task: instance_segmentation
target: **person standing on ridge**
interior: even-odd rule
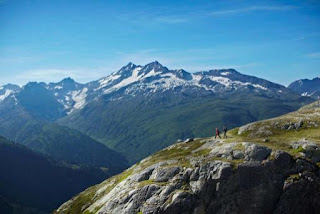
[[[228,130],[226,126],[223,126],[224,138],[227,138],[227,132]]]
[[[221,140],[220,132],[218,128],[216,128],[215,140],[217,137],[218,136]]]

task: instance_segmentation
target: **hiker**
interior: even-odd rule
[[[227,138],[227,132],[228,130],[226,126],[223,126],[224,138]]]
[[[217,137],[217,136],[221,139],[220,133],[218,128],[216,128],[215,140]]]

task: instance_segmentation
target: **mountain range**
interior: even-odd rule
[[[190,73],[182,69],[171,70],[156,61],[143,66],[130,63],[108,76],[85,84],[80,84],[68,77],[57,83],[31,82],[22,87],[11,85],[1,86],[0,95],[0,134],[10,139],[23,144],[34,150],[70,162],[99,166],[103,165],[111,168],[125,166],[125,157],[131,164],[140,160],[144,157],[167,146],[177,139],[197,136],[201,137],[211,135],[215,127],[220,127],[224,125],[230,128],[258,120],[280,115],[295,110],[304,104],[312,102],[313,98],[302,96],[281,85],[259,78],[242,74],[233,69],[212,70]],[[90,150],[77,151],[94,144]],[[102,148],[106,150],[98,155],[93,155]],[[108,147],[114,151],[106,151]],[[115,162],[119,166],[111,166]],[[72,150],[74,155],[68,155]],[[103,158],[103,153],[109,155]],[[118,159],[122,161],[108,161]]]
[[[159,62],[155,61],[144,66],[136,65],[130,62],[129,64],[121,68],[119,71],[101,79],[84,84],[78,83],[69,77],[57,83],[51,83],[47,84],[43,82],[31,82],[21,88],[17,85],[9,84],[0,87],[0,102],[7,97],[17,98],[23,104],[26,97],[29,102],[26,106],[32,108],[31,104],[38,107],[38,103],[34,103],[29,100],[33,93],[37,93],[36,97],[42,96],[41,99],[47,104],[48,108],[44,108],[43,104],[40,109],[33,109],[49,119],[54,120],[69,114],[78,109],[81,109],[89,103],[101,96],[109,95],[113,99],[120,98],[116,96],[132,95],[130,96],[143,95],[150,95],[157,92],[163,92],[174,89],[177,90],[181,89],[186,90],[193,88],[204,93],[210,93],[222,96],[226,94],[238,93],[239,91],[246,92],[253,92],[259,94],[268,94],[271,96],[278,97],[290,93],[286,87],[271,82],[266,80],[242,74],[233,69],[224,69],[190,73],[182,69],[174,70],[170,70],[166,67],[162,66]],[[319,77],[312,80],[305,79],[296,81],[290,84],[288,88],[302,94],[305,93],[309,95],[319,90]],[[42,111],[47,109],[47,113]],[[18,93],[18,97],[14,96]]]

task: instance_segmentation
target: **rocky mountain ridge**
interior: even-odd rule
[[[47,90],[47,96],[53,96],[58,103],[56,108],[60,113],[59,118],[65,115],[82,108],[92,101],[97,99],[101,96],[109,95],[111,99],[119,99],[125,96],[146,96],[151,95],[157,92],[161,93],[169,90],[188,91],[192,90],[199,94],[216,94],[221,97],[227,94],[232,94],[240,92],[245,93],[266,94],[267,96],[280,97],[286,94],[292,94],[292,92],[285,87],[260,78],[255,77],[242,74],[233,69],[226,69],[203,71],[194,73],[190,73],[182,69],[175,70],[171,70],[156,61],[143,66],[130,63],[119,70],[106,77],[84,84],[79,84],[69,77],[57,83],[51,83],[47,84],[43,82],[38,83],[34,82],[29,83],[21,88],[16,85],[5,85],[0,88],[0,102],[7,98],[15,99],[18,103],[20,100],[18,94],[30,88],[35,91],[42,91]]]
[[[188,214],[205,213],[316,213],[320,208],[319,197],[320,185],[320,137],[319,133],[320,117],[320,103],[316,102],[297,111],[280,117],[247,125],[230,131],[228,139],[196,139],[174,144],[159,152],[141,161],[122,173],[86,190],[65,203],[54,212],[56,213],[184,213]],[[304,119],[302,123],[294,129],[282,128],[284,124],[291,124]],[[270,120],[274,126],[277,121],[279,126],[271,127]]]

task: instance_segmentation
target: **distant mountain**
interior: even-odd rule
[[[22,106],[25,110],[38,119],[43,119],[52,121],[57,119],[65,115],[64,109],[63,105],[59,102],[51,91],[47,90],[43,84],[35,82],[30,82],[22,88],[18,94],[14,95],[18,102],[18,104]]]
[[[295,81],[288,86],[288,88],[302,95],[303,96],[307,96],[312,97],[316,99],[320,99],[320,78],[318,77],[311,80],[307,79],[303,79]]]
[[[84,89],[84,85],[76,82],[69,77],[64,79],[57,83],[51,83],[47,84],[43,82],[30,82],[21,88],[19,86],[10,84],[6,85],[0,87],[0,102],[7,98],[14,98],[18,104],[18,102],[31,113],[37,116],[41,119],[52,120],[62,117],[76,109],[81,108],[84,102],[84,95],[87,89]]]
[[[2,101],[6,98],[12,94],[16,93],[20,91],[20,87],[18,85],[8,84],[7,85],[1,86],[0,87],[0,102]]]
[[[49,213],[55,209],[59,204],[88,187],[102,181],[111,175],[111,173],[96,168],[77,165],[72,165],[55,161],[32,151],[21,145],[9,141],[2,137],[0,139],[0,213],[10,214],[15,213],[23,214],[26,213]]]
[[[66,113],[69,113],[76,109],[81,108],[85,101],[84,98],[84,94],[85,94],[87,90],[84,86],[85,85],[75,82],[72,78],[68,77],[57,83],[52,83],[48,84],[47,89],[48,89],[54,93],[54,95],[58,101],[60,103],[63,105]]]
[[[280,97],[286,94],[293,94],[283,86],[255,77],[241,74],[233,69],[212,70],[205,72],[189,73],[181,69],[177,70],[170,70],[166,67],[162,66],[159,62],[155,61],[144,66],[137,66],[131,63],[121,68],[118,72],[114,73],[109,76],[91,84],[95,86],[94,88],[88,87],[89,92],[92,90],[99,94],[103,95],[110,94],[113,98],[118,92],[121,96],[128,95],[134,96],[139,95],[150,95],[157,92],[163,92],[174,89],[177,90],[181,89],[185,91],[190,90],[195,90],[202,94],[215,94],[221,97],[227,94],[231,94],[237,92],[248,92],[257,94],[262,93],[268,94],[275,97]]]
[[[48,121],[46,115],[56,116],[56,114],[44,114],[51,109],[57,109],[54,107],[61,104],[54,101],[51,95],[45,96],[48,93],[43,93],[43,99],[34,98],[35,93],[39,94],[47,90],[38,84],[35,86],[30,86],[32,89],[26,89],[29,85],[23,88],[20,93],[16,94],[16,97],[9,97],[0,103],[0,135],[16,142],[24,145],[33,150],[49,156],[58,160],[61,160],[76,164],[80,164],[101,167],[105,167],[109,169],[111,174],[121,171],[127,167],[127,161],[123,156],[97,141],[76,130],[63,126],[57,124],[50,121],[53,117]],[[32,97],[25,96],[28,94],[33,95]],[[34,100],[33,103],[27,99]],[[39,89],[39,92],[35,90],[34,89]],[[47,104],[45,100],[49,100]]]

